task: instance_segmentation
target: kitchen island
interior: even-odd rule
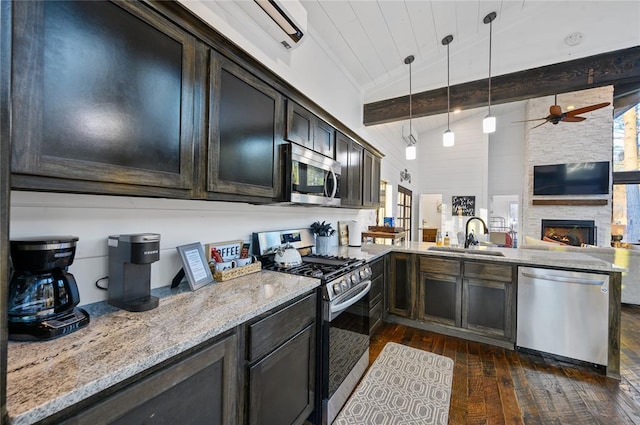
[[[620,355],[621,278],[626,269],[588,255],[589,249],[579,252],[503,248],[482,246],[469,249],[453,247],[436,247],[434,243],[408,242],[396,246],[365,244],[361,248],[337,247],[337,254],[351,257],[358,256],[369,261],[389,253],[386,289],[387,299],[385,321],[392,322],[511,349],[517,349],[518,282],[520,270],[527,267],[568,272],[580,272],[609,278],[601,293],[606,310],[602,316],[605,338],[594,339],[588,333],[582,336],[589,341],[581,340],[577,334],[567,333],[566,339],[587,346],[607,346],[607,362],[596,362],[606,367],[607,376],[619,379]],[[567,312],[581,309],[581,305],[566,301],[566,305],[561,303],[559,308],[567,308]],[[558,305],[558,300],[551,298],[549,304]],[[558,329],[566,328],[558,322]],[[574,358],[563,354],[565,358]]]

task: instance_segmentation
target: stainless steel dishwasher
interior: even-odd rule
[[[609,296],[608,291],[609,279],[608,275],[537,268],[519,267],[517,305],[517,346],[600,365],[607,366],[608,354],[608,324]]]

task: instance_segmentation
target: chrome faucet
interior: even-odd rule
[[[478,220],[482,223],[484,230],[484,234],[488,234],[490,232],[489,231],[485,222],[479,217],[474,216],[469,219],[466,224],[465,229],[465,240],[464,247],[468,249],[469,245],[473,243],[474,245],[478,242],[476,241],[475,241],[473,237],[473,233],[469,235],[469,225],[472,220]]]

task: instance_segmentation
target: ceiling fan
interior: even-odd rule
[[[534,129],[550,122],[556,126],[560,121],[567,122],[580,122],[586,120],[586,117],[580,117],[578,115],[593,111],[610,105],[610,102],[605,102],[592,105],[563,112],[561,108],[557,103],[557,94],[554,97],[554,105],[550,106],[549,113],[546,117],[515,122],[525,122],[543,120],[545,121],[531,128]]]

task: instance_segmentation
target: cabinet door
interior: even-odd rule
[[[250,425],[269,425],[273,424],[286,425],[302,424],[314,409],[315,387],[315,324],[312,324],[299,333],[259,362],[250,367],[249,374],[248,418]]]
[[[381,170],[381,159],[374,155],[372,168],[371,191],[371,205],[376,207],[380,205],[380,192]]]
[[[363,147],[342,133],[337,132],[336,140],[335,144],[336,148],[336,160],[341,163],[341,185],[340,189],[341,201],[341,206],[354,206],[358,207],[362,206],[362,163]]]
[[[57,190],[118,192],[103,183],[181,189],[191,189],[193,185],[194,142],[193,127],[195,85],[195,38],[139,2],[14,2],[14,20],[12,78],[12,171],[17,177],[15,184],[25,181],[45,184],[49,179],[27,179],[26,175],[66,179],[67,186],[55,186]],[[101,182],[104,186],[88,185],[86,181]],[[149,188],[142,194],[153,194]]]
[[[286,140],[299,144],[331,158],[334,159],[335,132],[335,128],[330,125],[305,108],[290,100],[287,100]]]
[[[317,152],[334,159],[335,130],[331,125],[319,119],[317,119],[314,126],[313,143],[313,149]]]
[[[401,253],[395,253],[390,256],[389,275],[389,313],[405,317],[411,317],[412,311],[413,300],[415,300],[415,295],[413,290],[412,279],[413,274],[411,265],[412,255]]]
[[[420,297],[418,318],[422,320],[460,327],[461,323],[461,309],[462,287],[460,274],[461,270],[460,261],[456,260],[438,258],[423,256],[420,260],[420,286],[419,291]]]
[[[460,279],[455,276],[420,273],[420,280],[421,284],[420,291],[419,319],[427,321],[436,322],[459,327],[461,322],[460,295]]]
[[[462,302],[462,327],[484,334],[512,339],[514,335],[514,311],[515,307],[513,285],[513,268],[509,266],[496,264],[471,262],[465,261],[464,266],[464,272]]]
[[[377,207],[380,202],[380,165],[381,167],[380,159],[372,153],[364,149],[363,178],[363,205],[368,206]]]
[[[211,51],[211,100],[207,189],[212,192],[273,198],[278,198],[280,186],[279,181],[278,146],[283,141],[283,98],[277,91],[218,53]]]
[[[96,424],[103,423],[127,425],[132,424],[218,424],[223,425],[237,423],[237,395],[238,391],[237,376],[237,337],[233,335],[195,353],[182,360],[131,385],[88,408],[62,424]]]
[[[301,106],[290,100],[287,101],[286,139],[287,140],[301,145],[313,150],[314,148],[313,138],[314,124],[314,115],[309,111]]]

